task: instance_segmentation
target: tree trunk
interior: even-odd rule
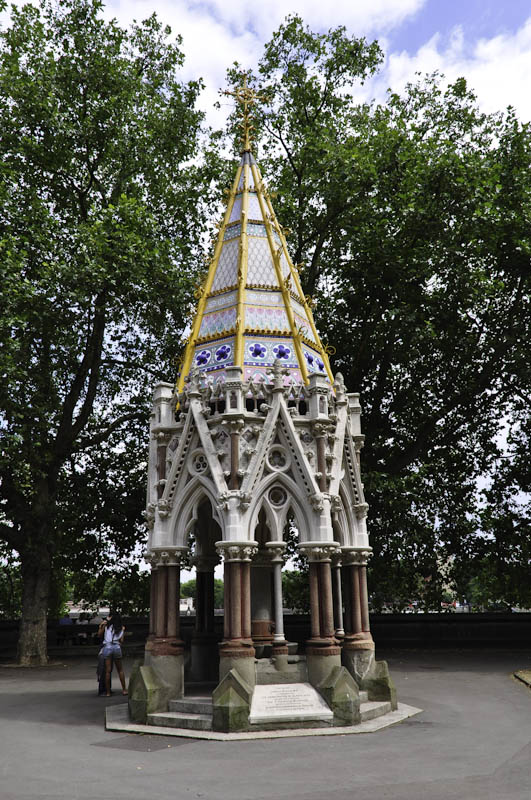
[[[44,547],[30,553],[20,553],[21,560],[22,586],[22,615],[20,624],[18,644],[17,661],[21,666],[40,665],[48,664],[47,649],[47,615],[51,569],[51,556],[48,550]]]

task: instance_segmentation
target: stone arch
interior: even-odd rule
[[[196,510],[195,537],[196,555],[214,557],[216,556],[215,543],[222,539],[221,527],[214,514],[214,510],[211,501],[208,497],[205,496],[197,502]]]
[[[172,546],[183,547],[188,547],[188,538],[198,520],[199,507],[202,501],[209,501],[212,511],[212,517],[218,524],[223,533],[223,522],[217,510],[217,505],[213,488],[209,481],[202,476],[196,476],[187,486],[185,491],[174,503],[174,509],[172,517]]]
[[[275,533],[280,541],[283,537],[284,526],[289,513],[292,512],[300,532],[301,541],[311,540],[311,518],[306,509],[307,499],[303,497],[300,489],[291,477],[281,472],[274,472],[267,475],[258,486],[255,493],[257,498],[250,510],[250,531],[254,531],[258,522],[258,518],[261,510],[265,511],[268,520],[271,533]],[[279,510],[275,509],[269,498],[269,491],[276,486],[282,487],[288,495],[287,503]]]
[[[353,546],[358,526],[356,518],[352,510],[352,499],[349,495],[349,492],[342,481],[339,488],[339,494],[341,502],[341,508],[337,514],[337,522],[340,527],[344,541],[341,541],[342,546]]]

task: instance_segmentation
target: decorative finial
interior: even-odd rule
[[[251,147],[251,133],[253,126],[250,121],[251,107],[259,101],[263,101],[265,98],[257,93],[253,88],[249,87],[247,82],[249,73],[243,71],[242,75],[243,81],[243,86],[235,87],[233,91],[225,90],[223,94],[234,97],[240,105],[242,113],[242,121],[238,124],[242,129],[242,135],[243,151],[250,151]]]

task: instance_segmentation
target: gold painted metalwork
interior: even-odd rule
[[[222,94],[234,97],[240,106],[242,117],[239,126],[242,130],[242,137],[243,152],[251,150],[251,142],[253,126],[250,119],[251,115],[251,109],[258,101],[262,101],[266,98],[259,94],[251,87],[249,87],[247,82],[249,72],[242,73],[243,85],[232,90],[225,90]]]
[[[208,275],[204,285],[204,291],[199,302],[191,333],[187,344],[183,363],[183,367],[177,382],[177,392],[179,393],[183,390],[185,377],[188,375],[193,360],[195,343],[198,337],[206,303],[208,297],[213,283],[224,239],[224,232],[230,218],[242,170],[241,164],[236,173],[226,211],[221,225],[219,231],[213,256],[211,261]]]
[[[271,224],[266,214],[266,210],[268,201],[259,192],[258,199],[264,220],[271,253],[272,253],[274,266],[279,286],[280,286],[289,323],[298,360],[302,378],[304,383],[308,383],[308,374],[301,345],[301,340],[297,330],[293,312],[289,298],[289,291],[284,282],[281,270],[280,259],[275,246]],[[252,165],[252,169],[256,185],[258,182],[258,171],[256,165]],[[270,214],[274,215],[273,209],[268,203]]]

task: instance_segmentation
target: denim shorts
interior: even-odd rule
[[[103,654],[104,658],[108,658],[112,657],[120,659],[122,658],[122,653],[120,645],[116,643],[110,644],[105,644],[103,650]]]

